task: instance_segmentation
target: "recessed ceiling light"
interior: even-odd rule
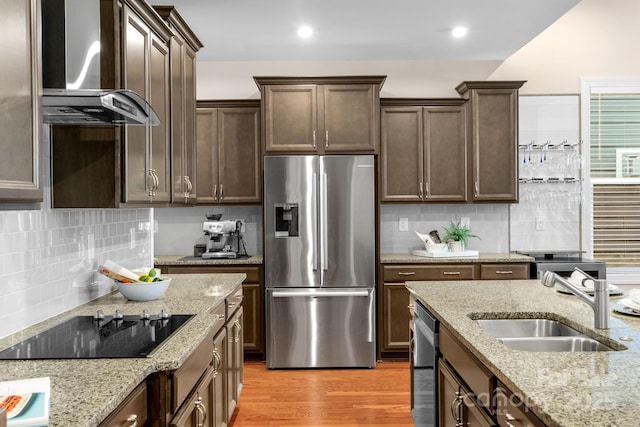
[[[313,34],[313,30],[311,27],[307,26],[301,26],[300,28],[299,26],[297,33],[299,37],[304,38],[309,38]]]
[[[468,31],[468,28],[459,26],[454,28],[453,29],[451,33],[453,37],[457,38],[461,38],[467,35]]]

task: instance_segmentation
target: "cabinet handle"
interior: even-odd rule
[[[325,148],[329,148],[329,131],[327,131],[329,130],[325,131]]]
[[[206,407],[203,405],[201,396],[199,396],[195,403],[195,408],[197,412],[196,421],[196,426],[199,427],[203,427],[206,419],[207,414]]]
[[[313,148],[316,148],[316,131],[314,131],[316,130],[312,131],[312,144]]]
[[[423,182],[421,181],[419,181],[419,197],[422,201],[423,197]]]
[[[459,271],[444,271],[443,274],[446,275],[459,275],[462,273]]]
[[[149,169],[147,173],[147,177],[146,184],[148,189],[147,193],[151,198],[154,194],[155,182],[155,180],[152,169]]]
[[[496,270],[496,274],[513,274],[513,271],[512,270],[508,270],[502,271],[498,270],[497,272]]]
[[[424,190],[425,198],[427,198],[429,197],[429,193],[430,187],[429,188],[429,183],[428,181],[424,183]]]
[[[213,198],[215,202],[217,199],[217,184],[214,184],[213,189]]]
[[[416,274],[415,272],[398,272],[397,274],[400,276],[412,276]]]
[[[460,392],[458,391],[455,398],[452,402],[450,407],[452,416],[455,420],[455,427],[463,427],[462,405],[463,401],[462,397]]]
[[[220,369],[222,365],[222,360],[217,348],[214,348],[213,355],[215,363],[214,368],[214,373],[216,374],[220,372]]]
[[[474,183],[474,192],[476,197],[478,197],[479,193],[479,183],[480,182],[476,181]]]
[[[506,412],[505,414],[505,418],[507,427],[517,427],[516,425],[511,423],[513,421],[517,421],[517,418],[510,414],[511,413]]]
[[[220,184],[220,200],[221,202],[224,198],[223,191],[223,184]]]
[[[131,423],[129,427],[138,427],[137,416],[136,414],[131,414],[133,415],[129,415],[125,421],[125,423]]]

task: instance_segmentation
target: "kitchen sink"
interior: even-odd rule
[[[547,352],[573,352],[614,351],[615,349],[599,341],[594,339],[563,323],[555,320],[538,318],[534,319],[477,319],[476,323],[491,335],[506,346],[517,350]]]

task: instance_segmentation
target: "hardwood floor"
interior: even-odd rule
[[[244,386],[237,408],[231,421],[231,427],[278,426],[375,426],[381,425],[394,426],[414,426],[410,413],[410,381],[409,362],[378,362],[375,369],[268,370],[263,362],[244,362]]]

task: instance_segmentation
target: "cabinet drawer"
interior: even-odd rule
[[[538,419],[525,404],[501,383],[498,380],[495,393],[495,403],[496,419],[500,426],[527,427],[543,427],[545,424]]]
[[[242,286],[239,286],[237,290],[232,294],[226,298],[226,318],[229,319],[242,304],[243,296],[243,291]]]
[[[212,420],[215,402],[213,401],[219,397],[214,395],[213,382],[215,371],[211,366],[206,372],[197,387],[185,402],[172,420],[169,426],[174,427],[204,426],[213,425]]]
[[[529,264],[525,263],[511,264],[503,264],[500,263],[496,264],[482,264],[480,267],[480,279],[483,280],[529,279]]]
[[[115,427],[135,425],[144,426],[147,419],[147,388],[146,383],[142,383],[121,403],[117,409],[112,412],[107,419],[100,424],[100,427]]]
[[[440,350],[443,356],[450,364],[486,408],[491,408],[491,398],[493,389],[491,373],[464,348],[457,341],[446,328],[441,327],[439,337]]]
[[[391,266],[387,265],[383,266],[383,278],[384,282],[401,282],[417,280],[473,280],[475,277],[475,266],[472,264],[439,264],[437,265],[398,265]]]
[[[172,376],[172,400],[171,411],[175,412],[197,383],[207,369],[213,362],[213,330],[189,356],[182,366],[175,371]]]

